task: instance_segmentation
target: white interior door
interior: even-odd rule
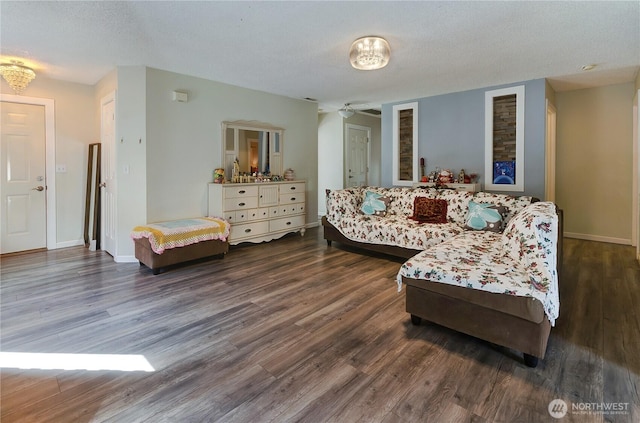
[[[115,135],[115,92],[101,99],[101,157],[102,161],[101,172],[101,223],[102,229],[101,244],[101,248],[113,256],[116,257],[116,188]]]
[[[1,180],[2,204],[0,208],[0,254],[43,248],[47,246],[46,223],[47,219],[46,204],[45,125],[45,109],[43,105],[22,104],[2,101],[1,114]]]
[[[347,143],[346,147],[347,155],[347,166],[346,187],[360,186],[364,186],[368,185],[368,168],[369,142],[371,129],[367,127],[356,125],[346,124],[346,133]]]

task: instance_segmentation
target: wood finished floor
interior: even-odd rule
[[[78,247],[1,258],[1,351],[10,352],[110,354],[143,354],[156,371],[152,372],[84,371],[1,369],[1,422],[17,422],[443,422],[640,422],[640,271],[633,247],[566,239],[561,288],[561,315],[552,331],[546,358],[533,370],[523,365],[519,354],[429,323],[414,327],[404,309],[404,293],[397,294],[394,278],[402,260],[326,246],[319,229],[310,229],[304,237],[295,235],[265,244],[233,247],[225,259],[200,262],[155,276],[137,264],[116,264],[108,254]],[[552,419],[546,408],[555,397],[571,403],[626,403],[627,414],[568,414],[561,420]]]

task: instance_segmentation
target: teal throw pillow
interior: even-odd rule
[[[364,200],[360,209],[362,213],[366,215],[385,216],[386,214],[387,207],[389,203],[389,198],[377,193],[371,191],[367,191]]]
[[[493,204],[477,203],[473,201],[469,201],[468,210],[465,222],[465,228],[468,229],[486,231],[501,232],[503,228],[504,217],[507,212],[507,208],[503,206],[498,206]]]

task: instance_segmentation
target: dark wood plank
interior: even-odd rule
[[[298,421],[375,422],[437,422],[552,421],[546,407],[556,397],[570,403],[628,403],[627,414],[568,414],[562,422],[636,422],[640,417],[640,270],[633,247],[565,239],[562,273],[560,317],[552,330],[546,357],[534,370],[522,365],[520,354],[427,322],[414,327],[404,309],[404,294],[396,291],[395,277],[402,259],[326,246],[319,229],[309,229],[304,237],[295,234],[269,243],[233,246],[224,260],[201,261],[178,267],[156,276],[136,264],[117,264],[107,254],[78,247],[1,257],[0,316],[1,351],[86,354],[141,354],[154,366],[154,372],[1,369],[0,376],[1,422],[131,422],[135,421],[226,422]]]

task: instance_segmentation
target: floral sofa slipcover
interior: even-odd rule
[[[404,263],[401,267],[397,278],[399,291],[401,291],[403,278],[421,279],[496,293],[525,297],[531,297],[540,301],[552,326],[559,313],[558,277],[557,272],[557,251],[558,219],[554,203],[548,202],[536,202],[526,207],[509,221],[503,233],[480,231],[465,231],[461,234],[418,254]]]
[[[344,189],[327,191],[327,211],[325,220],[351,241],[363,243],[362,247],[366,248],[366,244],[380,244],[421,251],[441,243],[464,232],[469,201],[473,200],[478,203],[489,203],[508,208],[504,221],[504,225],[516,214],[532,202],[532,197],[526,196],[519,197],[485,192],[473,193],[448,189],[422,188],[409,188],[356,187]],[[416,197],[425,197],[435,199],[443,199],[447,201],[447,223],[441,224],[420,223],[409,218],[413,213],[414,201]],[[369,190],[390,199],[384,216],[366,215],[360,211],[364,197]]]
[[[374,251],[389,252],[375,247],[382,245],[394,249],[390,253],[407,250],[409,259],[401,266],[397,278],[399,292],[406,285],[406,309],[415,325],[425,319],[493,343],[523,351],[526,365],[535,366],[539,358],[544,358],[550,330],[559,314],[558,263],[561,259],[562,212],[551,202],[541,202],[527,196],[520,197],[484,192],[473,193],[429,188],[388,188],[366,187],[327,191],[327,213],[323,220],[326,241],[336,240]],[[503,223],[501,232],[471,230],[467,227],[470,219],[470,202],[500,207]],[[447,200],[447,223],[420,223],[411,219],[415,197]],[[385,198],[386,212],[385,216],[365,215],[360,210],[368,191]]]

